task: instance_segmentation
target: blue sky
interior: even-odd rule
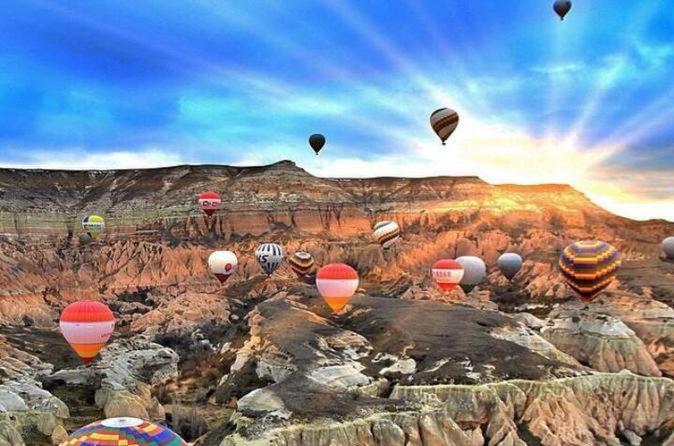
[[[192,163],[257,164],[291,158],[311,172],[323,176],[428,175],[478,175],[489,181],[528,183],[558,182],[571,183],[609,210],[637,218],[662,217],[674,220],[674,44],[674,10],[662,1],[576,1],[565,22],[558,21],[548,0],[489,1],[357,0],[113,1],[56,1],[4,0],[0,15],[0,165],[19,167],[122,168]],[[445,105],[460,111],[461,124],[447,146],[442,148],[427,123],[430,112]],[[329,141],[318,159],[306,145],[309,133],[323,132]]]

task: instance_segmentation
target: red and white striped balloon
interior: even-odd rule
[[[60,319],[60,329],[65,339],[85,363],[90,363],[105,345],[114,331],[115,321],[114,315],[107,305],[100,302],[84,300],[72,303],[63,310]]]
[[[320,293],[329,307],[336,313],[342,310],[348,303],[356,292],[359,284],[358,272],[350,266],[342,263],[327,264],[319,270],[316,276],[316,285]]]
[[[460,263],[453,259],[440,259],[432,266],[432,277],[440,288],[445,291],[451,291],[457,287],[464,275],[464,268]]]

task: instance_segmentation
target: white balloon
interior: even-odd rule
[[[236,255],[230,251],[216,251],[211,253],[208,259],[209,270],[222,282],[224,282],[238,269],[238,260]]]

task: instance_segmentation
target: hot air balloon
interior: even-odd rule
[[[327,264],[319,270],[316,276],[316,285],[320,294],[335,314],[341,311],[349,302],[357,290],[359,283],[358,273],[351,266],[341,263]]]
[[[474,289],[483,280],[486,275],[486,266],[483,260],[478,257],[472,256],[463,256],[456,259],[456,261],[462,265],[464,269],[464,274],[459,284],[466,294]]]
[[[108,306],[100,302],[84,300],[72,303],[63,310],[60,319],[60,329],[65,339],[85,363],[90,363],[104,346],[112,335],[115,324],[115,318]]]
[[[215,192],[204,192],[199,195],[198,200],[199,205],[204,212],[209,216],[213,215],[219,208],[221,203],[221,198],[219,194]]]
[[[619,251],[609,244],[602,241],[579,241],[571,244],[565,248],[559,260],[559,266],[566,282],[580,296],[583,301],[588,301],[592,299],[612,282],[621,263]]]
[[[460,282],[464,274],[464,268],[460,263],[453,259],[440,259],[432,266],[432,277],[440,288],[445,291],[453,291]]]
[[[223,283],[238,269],[238,260],[236,255],[230,251],[216,251],[211,253],[208,259],[208,264],[210,272],[215,275],[218,280]]]
[[[674,260],[674,236],[671,236],[664,239],[661,245],[664,253],[667,259]]]
[[[572,2],[569,0],[555,0],[553,7],[554,10],[560,18],[560,20],[563,20],[570,10],[572,6]]]
[[[316,155],[318,155],[321,149],[322,149],[326,142],[324,135],[320,134],[312,134],[309,139],[309,143],[312,149],[315,151]]]
[[[186,442],[168,428],[136,418],[128,417],[112,418],[92,423],[77,430],[64,442],[59,446],[187,446]]]
[[[100,235],[105,229],[105,222],[103,217],[96,215],[88,215],[83,218],[82,223],[83,228],[92,239],[98,239]]]
[[[296,273],[299,278],[301,278],[310,273],[314,266],[315,262],[313,257],[310,253],[303,251],[297,251],[289,258],[288,262],[293,271]]]
[[[284,256],[282,247],[275,243],[263,243],[255,250],[255,255],[258,262],[267,275],[271,275],[281,264]]]
[[[316,283],[316,273],[310,273],[302,277],[302,281],[307,284],[310,285],[315,285]]]
[[[445,145],[446,141],[457,128],[459,121],[459,116],[457,112],[449,108],[442,108],[433,112],[430,117],[430,123],[432,128],[441,140],[443,145]]]
[[[376,241],[381,245],[383,249],[387,249],[397,242],[400,237],[400,230],[399,226],[396,222],[390,221],[381,221],[376,224],[373,229],[373,236]]]
[[[501,272],[508,280],[512,280],[514,276],[518,273],[521,268],[522,264],[522,260],[521,256],[515,253],[504,253],[497,259],[498,266]]]

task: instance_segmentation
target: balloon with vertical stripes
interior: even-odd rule
[[[265,273],[270,276],[282,263],[284,256],[282,247],[275,243],[263,243],[255,250],[255,257]]]

